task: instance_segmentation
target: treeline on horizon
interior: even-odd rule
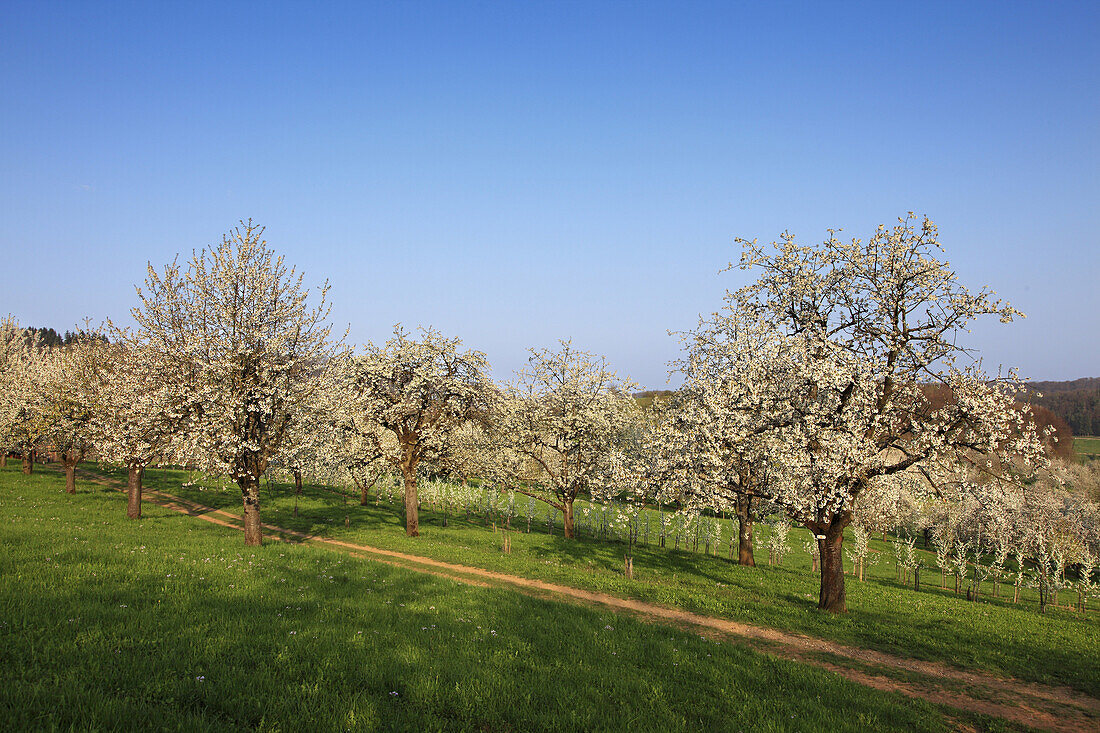
[[[51,327],[32,327],[24,329],[26,336],[33,341],[37,338],[37,342],[47,347],[52,348],[75,343],[90,338],[101,339],[106,342],[108,337],[98,333],[91,333],[82,329],[74,331],[67,330],[62,334]]]

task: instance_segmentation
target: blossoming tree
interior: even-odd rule
[[[285,265],[263,239],[264,229],[249,221],[230,231],[214,249],[194,253],[185,271],[173,262],[160,274],[150,266],[145,289],[139,289],[140,306],[132,311],[142,343],[167,369],[162,374],[179,409],[180,425],[172,436],[172,454],[212,472],[230,476],[243,494],[245,544],[258,545],[262,541],[259,499],[260,479],[279,450],[294,417],[322,393],[331,375],[331,362],[342,351],[342,341],[332,339],[328,322],[327,283],[320,288],[317,302],[311,306],[302,275]]]
[[[756,517],[755,508],[769,495],[769,433],[774,416],[765,401],[777,394],[771,381],[779,376],[771,370],[759,368],[777,359],[779,343],[769,325],[746,314],[729,312],[701,321],[696,330],[684,335],[685,356],[677,365],[686,380],[679,391],[677,409],[671,412],[667,434],[669,460],[682,462],[698,480],[685,483],[687,500],[720,511],[732,511],[738,520],[738,564],[754,567],[753,527]]]
[[[101,391],[92,422],[93,435],[98,454],[105,461],[125,466],[127,470],[127,516],[133,520],[141,517],[142,482],[145,468],[168,451],[168,441],[180,425],[180,400],[172,399],[165,358],[132,331],[112,328],[112,342],[103,353]]]
[[[392,338],[383,346],[368,344],[363,353],[353,356],[351,363],[349,408],[358,413],[357,421],[344,424],[368,446],[374,424],[396,441],[397,449],[389,453],[403,476],[407,536],[419,536],[417,481],[417,469],[420,463],[442,454],[463,424],[485,414],[493,389],[487,374],[488,364],[482,352],[460,350],[461,342],[458,338],[446,338],[433,329],[421,329],[421,339],[414,339],[398,325]],[[384,444],[387,436],[381,435],[378,440]]]
[[[76,493],[75,470],[77,465],[94,445],[96,436],[95,420],[103,402],[106,380],[108,344],[101,335],[88,329],[78,332],[69,343],[52,348],[46,360],[47,373],[43,389],[44,407],[47,419],[46,439],[59,456],[64,467],[67,493]]]
[[[21,455],[23,473],[30,475],[33,471],[36,453],[48,435],[50,422],[45,391],[51,368],[51,360],[48,348],[42,344],[34,332],[22,329],[11,319],[0,325],[0,384],[4,397],[0,402],[0,448],[6,455],[7,449],[14,449]]]
[[[523,469],[522,474],[513,477],[516,491],[534,496],[562,512],[565,537],[574,538],[574,503],[579,494],[592,491],[611,475],[611,458],[622,438],[637,420],[639,408],[630,394],[634,384],[610,371],[604,358],[574,349],[570,341],[562,341],[558,350],[532,349],[528,367],[520,372],[515,383],[509,386],[494,417],[497,432],[506,454],[524,459],[510,464]]]
[[[774,479],[769,481],[769,497],[814,534],[819,544],[821,581],[818,607],[838,614],[846,611],[843,565],[843,530],[852,521],[855,505],[867,488],[880,478],[906,472],[921,476],[931,490],[942,483],[966,483],[966,466],[978,467],[989,480],[1012,482],[1046,460],[1032,419],[1013,399],[1020,386],[1015,374],[990,378],[958,339],[974,319],[993,314],[1006,323],[1021,314],[986,289],[973,293],[962,286],[947,262],[941,259],[937,228],[929,219],[918,221],[911,215],[892,228],[879,227],[869,240],[840,241],[833,231],[821,246],[801,245],[787,232],[772,249],[744,240],[740,269],[760,273],[756,280],[728,296],[726,316],[748,314],[773,328],[772,347],[757,359],[770,387],[760,405],[769,415],[768,445]],[[949,399],[933,402],[925,386],[930,383],[942,386]]]

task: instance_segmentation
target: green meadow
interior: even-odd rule
[[[560,524],[547,525],[545,506],[538,507],[529,533],[522,512],[512,522],[511,553],[503,552],[502,521],[495,515],[466,514],[461,510],[444,513],[425,502],[421,511],[421,537],[406,538],[400,506],[372,495],[366,506],[359,506],[358,498],[307,483],[299,498],[287,484],[264,484],[262,511],[266,522],[298,531],[621,596],[911,657],[1044,683],[1065,685],[1095,695],[1100,688],[1100,603],[1092,598],[1084,614],[1070,608],[1077,595],[1065,589],[1060,606],[1040,615],[1034,591],[1027,589],[1014,605],[1011,585],[1001,584],[998,597],[991,596],[992,584],[986,581],[979,602],[969,602],[954,592],[952,577],[944,590],[933,552],[920,551],[924,565],[920,592],[897,581],[892,543],[875,538],[864,581],[847,576],[849,615],[839,616],[815,612],[819,582],[801,545],[809,534],[800,529],[790,532],[791,551],[780,566],[768,566],[765,523],[757,526],[756,568],[743,568],[728,559],[728,543],[710,550],[675,549],[671,537],[661,549],[652,530],[649,544],[633,548],[635,579],[627,579],[623,571],[624,543],[584,536],[577,540],[564,540]],[[146,486],[239,514],[239,491],[232,485],[200,480],[197,474],[155,468],[146,474]],[[722,537],[732,537],[732,524],[726,520]]]
[[[476,587],[354,558],[320,547],[272,542],[246,550],[238,532],[146,503],[142,520],[126,520],[123,495],[106,487],[82,485],[77,496],[65,495],[59,476],[44,469],[26,478],[10,466],[0,472],[0,659],[0,715],[6,729],[67,730],[510,730],[945,730],[950,723],[934,705],[862,687],[823,671],[682,631],[596,610],[527,597],[511,591]],[[488,555],[483,528],[458,526],[428,533],[422,548],[435,554],[471,542],[464,559]],[[533,535],[518,542],[511,560],[563,569],[568,550],[546,536]],[[351,535],[376,537],[397,533],[394,520],[381,509],[357,511]],[[311,495],[300,509],[300,526],[309,512],[323,525],[325,501]],[[702,572],[703,565],[672,555],[677,573]],[[274,501],[270,519],[290,520],[284,508]],[[600,576],[575,561],[573,573]]]

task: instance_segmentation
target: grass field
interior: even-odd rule
[[[124,518],[124,496],[107,488],[82,486],[76,497],[64,494],[59,476],[44,470],[26,478],[10,467],[0,473],[0,660],[0,718],[5,729],[350,730],[946,730],[947,722],[936,706],[854,685],[828,672],[605,612],[534,599],[508,591],[478,588],[357,559],[316,547],[276,543],[245,549],[239,533],[147,504],[140,522]],[[394,534],[394,523],[377,512],[375,533]],[[490,534],[472,527],[456,530],[461,542]],[[534,536],[524,552],[557,544]],[[324,512],[324,502],[311,498],[309,511]]]
[[[1086,436],[1074,438],[1074,450],[1077,455],[1085,458],[1092,459],[1100,458],[1100,437],[1093,437]]]
[[[866,582],[848,578],[850,615],[838,617],[816,612],[818,580],[810,571],[808,554],[796,550],[781,567],[766,566],[766,553],[758,549],[758,568],[742,568],[724,558],[682,550],[641,547],[635,550],[635,580],[623,577],[623,544],[589,539],[570,541],[544,531],[513,531],[511,554],[500,552],[501,537],[475,518],[453,517],[444,528],[441,515],[426,508],[421,512],[421,538],[406,538],[398,507],[383,502],[362,507],[327,490],[307,486],[295,517],[292,487],[276,484],[263,488],[264,521],[297,530],[622,596],[917,658],[1007,675],[1037,682],[1063,684],[1095,695],[1100,687],[1100,613],[1092,608],[1083,614],[1065,608],[1051,609],[1043,616],[1029,598],[1017,605],[1011,604],[1011,590],[1005,587],[1006,598],[985,597],[975,604],[940,588],[940,572],[926,569],[921,592],[900,586],[894,579],[893,550],[877,539],[878,563],[870,566]],[[189,474],[158,469],[148,472],[145,485],[239,513],[239,492],[232,486],[184,484]],[[934,565],[932,553],[925,553],[925,565]],[[791,545],[802,544],[792,533]]]

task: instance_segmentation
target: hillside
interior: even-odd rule
[[[1033,382],[1029,384],[1029,391],[1043,396],[1033,398],[1034,403],[1043,406],[1066,421],[1076,436],[1091,436],[1100,435],[1100,378],[1092,377],[1066,381],[1049,381]]]

